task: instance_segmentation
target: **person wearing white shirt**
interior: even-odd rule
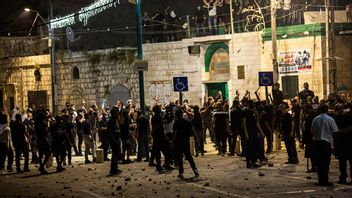
[[[16,119],[15,118],[16,115],[19,114],[20,114],[20,108],[21,107],[17,106],[12,110],[11,115],[11,121],[14,122],[15,122]]]
[[[321,114],[312,121],[311,131],[313,135],[314,145],[315,151],[316,149],[315,155],[317,166],[318,181],[318,185],[325,186],[331,186],[334,184],[329,182],[329,177],[328,177],[330,161],[331,161],[331,153],[332,149],[331,146],[333,142],[333,133],[338,131],[338,128],[333,118],[327,114],[328,110],[328,106],[326,104],[322,104],[319,108]]]
[[[203,0],[204,4],[205,4],[204,7],[208,9],[208,19],[209,31],[210,35],[216,35],[218,33],[217,26],[217,6],[219,6],[222,1],[216,0]]]
[[[0,108],[0,173],[1,175],[5,168],[5,160],[7,156],[7,171],[10,172],[12,171],[13,157],[14,157],[12,147],[11,129],[8,126],[8,115],[6,114],[6,110]]]

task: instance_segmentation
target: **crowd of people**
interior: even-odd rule
[[[194,13],[188,15],[188,20],[186,16],[178,16],[175,10],[169,6],[163,11],[157,10],[151,14],[145,11],[142,17],[142,25],[145,42],[157,42],[174,41],[185,35],[180,36],[180,33],[184,34],[185,30],[189,29],[191,35],[200,36],[224,34],[229,33],[229,28],[230,30],[228,9],[225,5],[224,1],[220,0],[203,0],[202,4],[198,5]],[[236,31],[239,32],[244,31],[244,23],[241,11],[244,6],[252,6],[253,1],[244,2],[243,7],[240,1],[234,1],[234,11],[236,15]]]
[[[208,152],[203,148],[208,134],[219,155],[246,157],[246,168],[257,168],[264,164],[270,164],[266,156],[273,151],[275,144],[278,150],[282,139],[286,148],[288,159],[286,164],[299,164],[296,147],[296,141],[305,152],[305,157],[310,159],[311,165],[307,164],[307,172],[318,172],[319,185],[332,185],[328,180],[329,167],[333,143],[339,160],[340,170],[340,183],[346,183],[347,174],[346,167],[347,161],[351,162],[351,153],[347,143],[341,143],[347,133],[340,133],[351,131],[351,98],[343,94],[330,94],[327,100],[320,100],[309,88],[308,83],[304,83],[304,88],[294,99],[286,100],[277,82],[267,100],[261,100],[258,93],[254,92],[256,96],[253,100],[249,91],[242,97],[237,92],[231,106],[220,92],[215,98],[211,97],[206,98],[202,107],[189,104],[187,100],[172,102],[166,105],[157,104],[143,114],[130,99],[125,106],[121,101],[111,108],[98,109],[97,105],[92,105],[88,110],[83,107],[76,110],[74,106],[68,103],[59,115],[51,115],[49,110],[41,109],[34,110],[30,109],[23,113],[16,106],[9,117],[5,109],[1,109],[0,126],[0,170],[5,170],[5,162],[7,157],[7,171],[12,171],[13,159],[15,155],[16,169],[18,173],[29,171],[29,163],[39,164],[39,170],[41,174],[47,174],[45,167],[54,155],[56,162],[56,172],[65,171],[65,166],[72,163],[73,150],[76,156],[84,156],[86,165],[97,161],[97,148],[103,150],[104,161],[111,161],[110,174],[117,174],[122,171],[117,167],[119,163],[127,164],[132,162],[129,156],[137,155],[136,162],[146,161],[151,166],[155,166],[159,173],[179,167],[179,177],[183,179],[183,158],[187,159],[196,177],[200,175],[193,158]],[[194,151],[190,141],[190,136],[195,139]],[[22,170],[20,160],[23,156],[25,165]],[[160,161],[164,155],[164,164]],[[111,159],[107,158],[111,152]],[[81,150],[84,142],[84,151]],[[241,143],[240,153],[238,147]]]
[[[174,41],[185,37],[185,32],[189,31],[190,36],[196,36],[219,35],[231,33],[231,19],[229,11],[230,7],[230,1],[218,0],[201,0],[194,10],[182,16],[177,15],[178,13],[176,9],[169,6],[162,10],[151,11],[145,10],[142,19],[143,35],[146,42],[161,42]],[[255,1],[251,0],[232,0],[232,12],[234,31],[237,33],[251,31],[257,31],[261,30],[265,27],[270,27],[270,1],[259,0]],[[286,26],[304,24],[304,11],[319,11],[323,6],[317,1],[308,2],[303,0],[298,0],[291,3],[279,1],[277,12],[277,26]],[[347,19],[349,16],[350,6],[346,6]]]

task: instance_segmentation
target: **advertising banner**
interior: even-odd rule
[[[278,57],[279,71],[280,75],[292,74],[296,74],[308,72],[311,72],[312,70],[311,50],[310,49],[307,49],[303,50],[296,50],[281,52],[279,52]]]

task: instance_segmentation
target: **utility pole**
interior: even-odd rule
[[[335,27],[334,29],[335,24],[334,9],[336,5],[336,0],[324,0],[325,6],[325,12],[326,16],[325,20],[325,25],[326,51],[326,63],[327,89],[326,87],[327,94],[323,94],[327,96],[329,92],[330,93],[335,92],[337,88],[336,75],[337,77],[336,66],[336,61],[335,54],[336,56],[335,39]]]
[[[138,60],[141,61],[143,60],[142,41],[142,26],[141,7],[141,0],[136,0],[136,12],[137,30],[137,42],[138,56]],[[143,71],[139,71],[139,86],[140,104],[140,109],[142,112],[144,116],[145,114],[145,109],[144,90],[144,73]]]
[[[278,82],[279,78],[278,66],[277,57],[277,38],[276,21],[276,17],[277,5],[276,0],[270,0],[271,14],[271,28],[272,46],[272,54],[273,76],[273,80],[274,82]]]
[[[49,0],[49,19],[48,30],[49,34],[48,41],[48,45],[50,49],[50,54],[51,68],[52,88],[52,112],[54,116],[57,112],[58,114],[58,100],[56,82],[56,62],[55,43],[55,37],[54,30],[55,29],[51,28],[51,24],[50,22],[52,18],[53,20],[53,9],[52,0]]]

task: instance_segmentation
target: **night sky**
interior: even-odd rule
[[[136,40],[134,39],[135,33],[135,9],[133,4],[128,3],[128,0],[120,0],[120,6],[110,8],[91,18],[86,27],[81,23],[72,26],[76,37],[81,36],[79,41],[72,45],[72,49],[79,49],[83,48],[88,49],[97,48],[95,41],[99,42],[99,48],[115,47],[119,46],[134,45]],[[28,7],[37,10],[46,20],[48,17],[48,0],[0,0],[0,36],[27,36],[30,28],[35,17],[35,13],[31,12],[25,12],[23,8]],[[204,0],[142,0],[142,12],[146,11],[151,15],[158,9],[163,12],[167,6],[171,7],[181,19],[179,23],[182,25],[185,21],[187,13],[192,16],[195,12],[197,5],[202,5]],[[68,15],[66,14],[77,13],[83,7],[88,5],[96,0],[53,0],[54,17]],[[44,37],[47,35],[47,29],[43,27],[42,21],[38,19],[30,35]],[[62,47],[65,48],[65,27],[57,30],[57,37],[62,37]],[[222,8],[218,10],[218,13],[228,13],[228,4]],[[338,4],[343,6],[352,1],[350,0],[338,0]],[[317,0],[318,4],[324,4],[324,0]],[[114,31],[106,32],[109,29]]]

